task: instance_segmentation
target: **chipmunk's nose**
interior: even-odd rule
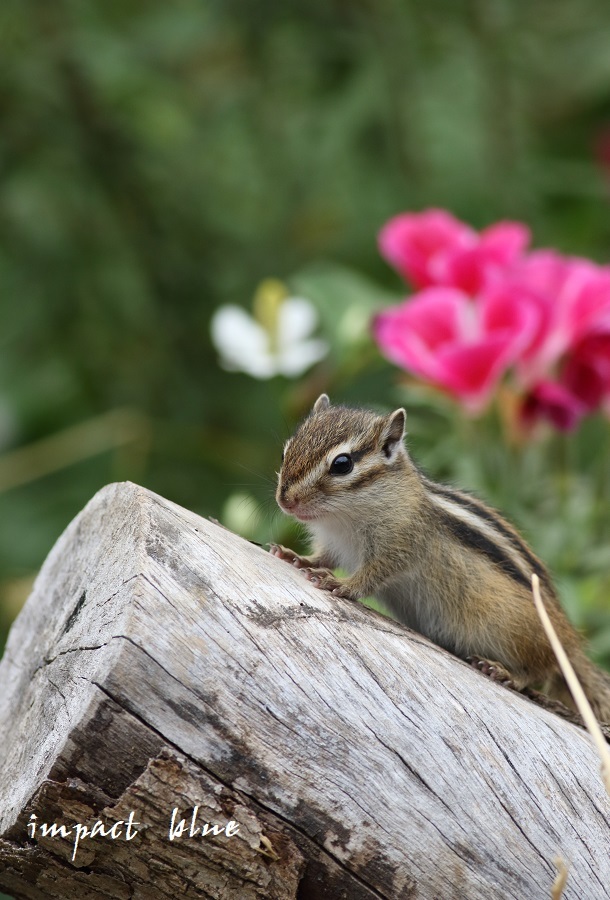
[[[284,506],[291,506],[290,501],[287,500],[286,493],[287,489],[285,484],[279,484],[276,491],[276,498],[277,502]]]

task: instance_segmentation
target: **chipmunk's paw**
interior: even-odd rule
[[[302,571],[305,577],[316,587],[322,590],[326,590],[334,595],[347,599],[355,600],[357,599],[342,582],[338,579],[329,571],[325,569],[307,568],[303,568]]]
[[[298,568],[301,568],[307,565],[307,561],[293,551],[278,544],[269,544],[269,553],[274,556]]]
[[[469,656],[466,661],[473,667],[492,680],[505,686],[511,688],[515,687],[511,673],[498,663],[482,658],[475,656]]]

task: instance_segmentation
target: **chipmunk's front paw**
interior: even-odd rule
[[[515,688],[511,673],[498,663],[482,658],[475,656],[469,656],[466,661],[474,668],[494,681],[500,683],[509,688]]]
[[[269,550],[270,554],[298,568],[301,568],[308,565],[307,561],[293,551],[278,544],[269,544]]]
[[[325,569],[307,568],[303,568],[302,571],[304,575],[313,585],[322,590],[328,591],[334,595],[347,599],[354,600],[358,599],[346,586],[329,571]]]

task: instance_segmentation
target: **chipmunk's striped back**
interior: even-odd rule
[[[422,475],[422,482],[431,503],[440,513],[444,524],[460,543],[484,555],[518,583],[530,590],[532,573],[537,574],[549,593],[554,596],[555,592],[549,573],[517,531],[497,512],[472,495],[434,482]]]

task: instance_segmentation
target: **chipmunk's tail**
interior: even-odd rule
[[[571,656],[572,665],[595,715],[599,721],[610,724],[610,673],[601,669],[586,657],[584,653],[580,653]],[[547,689],[549,695],[575,710],[575,705],[568,688],[562,675],[558,673],[552,680]]]

